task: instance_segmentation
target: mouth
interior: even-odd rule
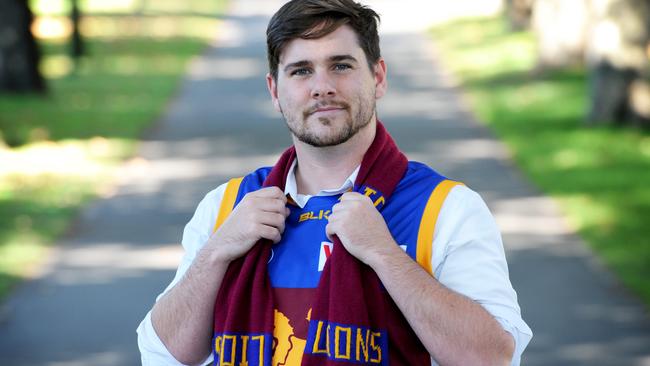
[[[319,106],[315,108],[310,109],[306,115],[317,115],[330,114],[339,112],[347,110],[347,106],[341,105],[327,105],[325,106]]]
[[[313,112],[314,114],[319,113],[326,113],[331,112],[340,111],[344,110],[344,108],[338,107],[326,107],[322,108],[319,108],[317,109]]]

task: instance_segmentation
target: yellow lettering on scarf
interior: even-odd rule
[[[317,330],[316,329],[315,339],[312,351],[312,353],[317,354],[329,354],[328,349],[329,348],[327,344],[326,343],[326,348],[322,349],[319,349],[320,340],[322,335],[323,326],[323,322],[322,321],[318,321]],[[329,339],[329,335],[327,335],[327,340]]]
[[[368,363],[368,345],[370,333],[370,330],[368,329],[365,330],[365,342],[361,332],[361,328],[357,328],[356,345],[356,361],[361,361],[359,358],[361,354],[360,350],[363,351],[363,355],[364,357],[363,361]]]
[[[260,336],[255,336],[251,337],[252,341],[259,341],[259,356],[258,365],[264,365],[264,349],[265,351],[264,343],[265,345],[264,335],[258,335]]]
[[[326,343],[327,353],[328,357],[331,357],[331,348],[330,337],[330,333],[331,327],[329,323],[328,322],[327,328],[326,339]]]
[[[249,365],[247,359],[247,351],[249,336],[242,336],[242,359],[239,365],[240,366],[247,366]]]
[[[351,343],[351,335],[352,331],[350,327],[346,327],[336,326],[335,329],[335,359],[343,359],[348,360],[350,359]],[[345,345],[346,349],[346,354],[340,354],[341,343],[340,342],[340,335],[341,331],[346,332],[346,341]]]
[[[215,350],[217,354],[221,354],[222,350],[222,338],[223,337],[219,336],[215,338]]]
[[[236,351],[237,335],[224,335],[223,338],[222,348],[221,346],[222,351],[220,354],[220,365],[225,366],[235,366],[236,358]],[[231,341],[230,354],[231,352],[230,361],[226,362],[224,356],[226,352],[225,347],[227,339]]]
[[[376,345],[375,342],[376,337],[381,337],[381,333],[379,332],[373,332],[372,331],[370,340],[371,346],[372,349],[377,352],[377,359],[373,358],[369,361],[372,363],[381,363],[382,355],[381,349],[380,345]]]

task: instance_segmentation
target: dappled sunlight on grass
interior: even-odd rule
[[[447,66],[465,82],[477,82],[483,79],[488,79],[509,73],[527,71],[533,67],[535,62],[534,53],[535,48],[530,34],[522,33],[505,33],[507,27],[506,23],[496,18],[487,18],[479,22],[471,21],[463,21],[455,22],[448,26],[437,27],[432,30],[436,44],[453,59]]]
[[[100,137],[96,137],[89,140],[66,140],[58,143],[47,141],[31,144],[25,147],[17,149],[0,149],[0,159],[3,163],[0,167],[0,188],[11,181],[10,176],[36,176],[44,174],[49,174],[73,177],[92,177],[102,173],[107,167],[105,163],[110,161],[116,162],[132,153],[133,143],[129,141],[117,139],[107,139]]]
[[[48,91],[47,95],[1,95],[0,108],[0,298],[5,295],[11,284],[21,277],[29,275],[29,270],[46,252],[46,247],[64,232],[78,209],[86,202],[99,194],[108,193],[118,165],[134,152],[136,144],[142,133],[164,110],[191,58],[200,53],[213,38],[225,0],[190,0],[182,2],[167,0],[146,1],[136,0],[79,0],[83,15],[81,27],[86,55],[76,62],[69,55],[70,22],[68,17],[70,2],[62,0],[32,0],[31,4],[39,16],[33,27],[43,54],[40,68],[47,81]]]
[[[187,13],[196,13],[216,16],[223,7],[223,2],[216,0],[193,0],[180,2],[176,0],[79,0],[79,5],[82,12],[97,13],[124,13],[147,12],[165,12],[180,15]],[[29,0],[33,10],[38,14],[59,15],[64,15],[68,13],[71,6],[69,0]]]
[[[61,78],[69,74],[73,71],[74,65],[72,58],[66,55],[51,55],[45,58],[41,61],[40,68],[43,75],[50,79],[54,79]]]
[[[93,195],[100,181],[98,176],[93,178],[81,180],[75,177],[69,177],[59,174],[39,174],[34,176],[24,175],[12,175],[1,177],[0,198],[0,299],[7,292],[15,281],[23,277],[31,275],[38,267],[52,239],[62,234],[65,230],[71,217],[79,206]]]
[[[168,16],[145,17],[141,17],[135,16],[116,19],[109,17],[87,17],[82,24],[82,30],[88,37],[109,38],[114,37],[115,33],[119,31],[120,37],[139,37],[145,34],[150,38],[159,40],[179,37],[186,38],[193,38],[205,41],[211,40],[217,23],[214,19],[194,16],[190,16],[181,18]]]
[[[541,189],[559,200],[572,225],[603,258],[628,286],[639,293],[650,305],[650,227],[647,223],[650,213],[650,139],[647,133],[633,128],[588,128],[583,121],[587,108],[587,73],[581,68],[544,72],[534,71],[535,59],[533,35],[528,32],[509,33],[503,19],[470,19],[432,29],[432,34],[443,55],[443,62],[459,79],[478,118],[490,126],[496,134],[506,142],[518,164]]]
[[[49,79],[50,95],[46,97],[17,96],[4,96],[0,101],[0,129],[6,142],[11,145],[20,145],[30,141],[30,136],[35,129],[45,130],[49,139],[56,140],[68,138],[90,138],[97,136],[124,138],[134,138],[162,109],[163,103],[177,85],[178,75],[182,73],[188,60],[203,48],[204,43],[197,41],[178,39],[163,41],[142,38],[138,39],[90,40],[87,44],[89,56],[82,59],[76,74],[65,74],[65,70],[72,73],[72,61],[66,54],[65,45],[59,41],[47,41],[45,49],[46,53],[43,72]]]

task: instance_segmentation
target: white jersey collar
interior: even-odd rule
[[[293,161],[288,173],[284,193],[294,201],[299,207],[303,208],[312,195],[305,195],[297,193],[297,186],[295,174],[295,170],[297,165],[297,159]],[[313,196],[328,196],[337,195],[352,190],[360,168],[360,164],[351,174],[339,188],[322,190]]]

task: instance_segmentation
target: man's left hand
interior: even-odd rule
[[[339,202],[333,206],[326,229],[327,236],[331,241],[333,235],[337,235],[348,252],[363,262],[371,266],[382,254],[386,254],[398,247],[397,246],[383,218],[369,197],[356,192],[348,192],[343,194]]]

